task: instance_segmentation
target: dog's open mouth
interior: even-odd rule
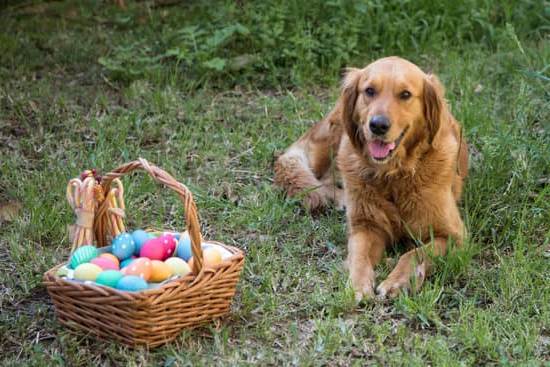
[[[386,142],[380,139],[376,139],[369,141],[367,145],[370,155],[374,161],[382,163],[389,159],[392,154],[398,146],[405,134],[408,128],[405,128],[398,138],[392,142]]]

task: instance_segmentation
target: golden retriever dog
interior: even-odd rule
[[[334,109],[291,146],[275,162],[275,183],[286,190],[289,196],[302,195],[306,206],[311,210],[317,210],[332,202],[345,206],[348,230],[348,253],[347,264],[353,289],[358,300],[364,297],[394,297],[405,289],[418,290],[433,267],[431,256],[445,255],[450,241],[461,246],[465,231],[457,204],[460,198],[468,164],[468,147],[462,136],[460,125],[451,114],[444,98],[444,90],[436,76],[425,73],[413,63],[398,57],[386,57],[378,60],[361,69],[349,68],[342,84],[341,95]],[[374,267],[381,261],[385,248],[396,243],[415,244],[414,248],[402,255],[388,277],[376,287]],[[342,177],[343,191],[335,182],[335,170]]]

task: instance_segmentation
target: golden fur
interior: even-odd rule
[[[322,120],[316,124],[277,159],[275,166],[275,182],[286,190],[289,196],[303,194],[305,205],[312,211],[322,208],[330,202],[345,206],[348,226],[348,264],[352,285],[358,299],[375,296],[396,296],[403,288],[420,287],[431,267],[428,252],[437,255],[445,254],[449,238],[460,246],[464,235],[464,227],[457,205],[460,198],[468,163],[467,146],[458,123],[451,114],[444,99],[444,91],[437,78],[421,71],[416,65],[396,56],[378,60],[362,69],[349,69],[343,81],[341,95],[334,109]],[[386,279],[376,287],[374,268],[380,261],[387,246],[404,241],[426,244],[402,255],[395,268]],[[368,124],[374,115],[384,115],[390,122],[390,127],[383,136],[373,134]],[[343,192],[335,182],[333,166],[335,161],[343,182]],[[373,148],[375,144],[383,145],[382,158],[376,157]]]

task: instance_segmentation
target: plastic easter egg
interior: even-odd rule
[[[207,249],[212,248],[216,249],[221,254],[222,260],[224,260],[232,256],[233,256],[233,254],[225,248],[223,246],[213,243],[209,243],[207,242],[202,245],[203,250]]]
[[[132,275],[128,275],[122,277],[117,283],[115,287],[117,289],[125,291],[138,291],[143,290],[148,288],[147,282],[142,278],[138,276]]]
[[[173,255],[176,248],[177,242],[177,240],[170,234],[166,234],[162,236],[161,235],[160,239],[162,242],[164,249],[164,256],[162,260],[164,260]]]
[[[85,264],[81,264],[75,269],[74,274],[74,278],[80,280],[84,280],[95,281],[97,277],[103,270],[97,265],[89,263],[83,263]]]
[[[187,261],[192,257],[191,242],[189,235],[187,231],[185,231],[181,236],[178,242],[177,249],[176,248],[177,256],[179,257],[186,261]]]
[[[140,251],[140,257],[146,257],[152,260],[163,260],[165,257],[166,250],[165,250],[162,237],[152,239],[148,240],[142,247]]]
[[[120,272],[121,271],[113,270],[105,270],[98,275],[95,281],[98,284],[115,288],[118,282],[118,281],[125,275]]]
[[[152,260],[151,263],[151,274],[150,281],[153,282],[161,282],[165,280],[171,276],[172,274],[172,270],[170,266],[164,262],[157,260]]]
[[[139,229],[132,232],[132,237],[135,243],[135,247],[134,252],[135,255],[139,255],[141,248],[145,242],[146,242],[150,239],[149,235],[146,231]]]
[[[85,245],[75,250],[71,256],[70,261],[70,267],[75,270],[80,264],[87,263],[98,256],[99,252],[95,246],[89,245]]]
[[[131,264],[124,268],[123,273],[126,275],[132,275],[139,276],[148,282],[149,278],[150,280],[152,267],[151,260],[147,258],[139,258],[134,260]]]
[[[168,234],[176,239],[176,241],[179,241],[181,234],[177,232],[164,232],[164,234]]]
[[[106,258],[110,260],[118,266],[120,266],[120,262],[118,258],[114,255],[110,253],[103,253],[99,255],[99,257],[104,258]]]
[[[130,234],[126,233],[122,233],[116,236],[112,242],[112,252],[118,259],[123,260],[128,258],[134,253],[135,247],[135,242]]]
[[[186,275],[191,272],[191,269],[187,263],[183,260],[177,257],[172,257],[167,259],[164,263],[169,266],[173,275],[185,276]]]
[[[90,261],[90,263],[97,265],[103,269],[104,270],[118,270],[118,264],[114,263],[111,259],[104,257],[98,257]]]
[[[222,262],[222,258],[221,253],[215,248],[211,247],[209,248],[203,249],[203,258],[204,266],[207,268],[211,268],[221,263]],[[189,260],[189,265],[192,270],[193,268],[193,262],[194,264],[193,257]]]
[[[122,269],[126,267],[130,264],[135,260],[138,258],[137,257],[133,257],[126,259],[122,261],[121,260],[120,267]]]
[[[179,240],[180,236],[180,233],[176,232],[175,232],[166,231],[162,233],[163,237],[165,235],[169,235],[173,237],[177,240]]]
[[[207,267],[213,267],[221,263],[222,259],[221,253],[215,248],[208,248],[203,251],[203,255],[204,261]]]
[[[67,277],[69,274],[70,269],[67,266],[63,265],[56,271],[56,276],[61,277]]]

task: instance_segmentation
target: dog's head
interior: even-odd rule
[[[349,69],[343,81],[341,100],[342,106],[342,121],[352,144],[361,155],[369,157],[372,162],[385,165],[396,157],[405,157],[408,150],[422,142],[432,143],[440,127],[440,117],[444,104],[442,87],[435,76],[426,74],[415,65],[408,61],[397,57],[389,57],[377,60],[363,69]]]

